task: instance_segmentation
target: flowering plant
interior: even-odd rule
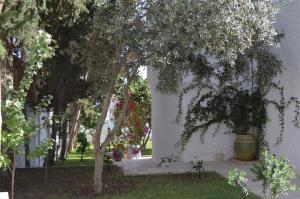
[[[113,151],[113,159],[116,161],[121,161],[123,157],[123,151],[117,148],[114,148]]]
[[[150,119],[151,121],[151,101],[150,92],[146,80],[138,79],[136,83],[135,81],[130,88],[131,92],[130,95],[130,99],[128,104],[127,113],[123,121],[122,127],[119,132],[117,136],[123,138],[127,144],[132,145],[139,145],[144,149],[148,140],[151,130]],[[114,118],[118,118],[119,115],[123,107],[124,103],[124,99],[119,99],[116,104],[114,112]]]

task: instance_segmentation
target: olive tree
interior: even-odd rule
[[[90,28],[89,33],[80,43],[72,43],[70,47],[71,53],[75,59],[74,61],[80,62],[85,67],[87,72],[86,76],[87,80],[90,84],[91,97],[95,99],[100,97],[101,101],[101,113],[98,119],[93,138],[93,144],[95,157],[94,188],[95,193],[102,193],[102,183],[103,161],[105,150],[120,127],[127,110],[129,95],[129,87],[131,83],[137,76],[139,67],[144,64],[144,51],[141,42],[143,35],[143,15],[142,10],[137,8],[142,4],[132,1],[122,1],[99,1],[97,9],[94,14],[93,23]],[[111,100],[117,90],[117,85],[121,86],[122,94],[124,98],[124,105],[118,118],[116,118],[115,125],[103,143],[100,143],[100,138]]]
[[[106,146],[113,138],[122,123],[128,104],[128,92],[130,83],[134,81],[138,68],[146,65],[155,69],[159,70],[159,83],[158,87],[161,91],[177,93],[184,77],[190,73],[194,74],[194,88],[202,82],[202,78],[211,70],[217,70],[219,66],[208,62],[210,58],[228,63],[228,68],[233,68],[237,57],[253,45],[253,41],[262,42],[270,47],[277,44],[274,38],[277,34],[274,28],[275,17],[279,10],[279,1],[269,0],[213,0],[209,1],[189,0],[155,0],[151,1],[141,0],[97,0],[98,6],[88,35],[84,37],[80,43],[71,43],[70,48],[75,62],[80,62],[87,70],[85,77],[90,83],[91,89],[90,95],[94,98],[101,98],[101,113],[95,129],[94,140],[95,165],[94,180],[94,193],[100,193],[102,189],[103,158]],[[100,139],[104,122],[108,111],[110,102],[116,91],[117,84],[123,88],[124,105],[111,132],[106,138],[104,142],[100,144]]]

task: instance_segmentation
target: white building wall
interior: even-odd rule
[[[51,132],[51,128],[45,127],[43,127],[44,122],[45,122],[44,118],[51,118],[51,113],[45,112],[40,115],[39,118],[36,119],[36,123],[40,126],[41,126],[37,131],[35,135],[31,137],[31,142],[30,140],[29,147],[30,151],[34,151],[35,147],[39,145],[39,143],[43,142],[43,140],[44,140],[50,136]],[[18,155],[17,154],[16,163],[17,161],[16,167],[19,168],[25,168],[25,150],[24,146],[20,146],[20,150],[18,151],[22,152]],[[44,159],[44,157],[42,157],[38,158],[30,159],[30,167],[43,167]]]
[[[174,123],[177,113],[177,96],[169,96],[158,93],[155,88],[157,81],[157,72],[148,70],[148,80],[152,94],[152,107],[153,157],[156,159],[167,156],[179,154],[181,160],[186,161],[197,160],[212,161],[216,160],[216,153],[224,153],[224,159],[228,159],[234,156],[233,148],[233,144],[235,137],[234,135],[226,135],[219,133],[216,137],[212,137],[210,132],[206,135],[204,144],[201,143],[199,135],[195,135],[188,144],[182,154],[175,146],[183,129],[183,122],[179,124]],[[295,0],[288,3],[284,4],[278,18],[276,25],[279,31],[283,31],[285,35],[280,48],[276,49],[283,63],[285,69],[278,79],[285,88],[285,94],[286,100],[292,96],[300,98],[300,0]],[[267,134],[266,138],[269,143],[270,148],[272,152],[278,155],[285,155],[295,165],[298,175],[300,175],[300,129],[295,128],[291,122],[294,118],[294,107],[291,106],[286,113],[286,120],[285,131],[283,141],[280,145],[275,146],[276,140],[279,135],[280,131],[278,123],[278,112],[270,106],[268,108],[270,122],[269,120],[266,131]],[[191,98],[192,92],[183,99],[184,111]],[[279,99],[278,93],[274,92],[270,94],[270,99]]]
[[[278,78],[285,89],[284,92],[286,100],[292,96],[300,98],[300,0],[294,0],[284,5],[281,10],[276,25],[279,31],[283,31],[285,35],[281,43],[281,47],[276,50],[279,54],[285,68],[282,74]],[[295,128],[291,122],[294,118],[295,114],[295,109],[292,105],[286,112],[285,129],[283,141],[279,146],[275,146],[276,140],[279,135],[280,131],[278,123],[278,111],[274,110],[270,105],[269,110],[270,121],[267,127],[267,139],[269,142],[270,147],[273,152],[278,155],[283,155],[289,159],[296,168],[297,174],[300,175],[300,129]],[[273,93],[269,98],[274,98],[274,96],[278,96],[278,93]]]
[[[226,130],[223,126],[220,129],[220,133],[213,137],[214,127],[209,131],[205,137],[204,143],[201,142],[199,134],[195,134],[182,152],[180,150],[176,145],[183,131],[184,118],[187,107],[194,93],[192,91],[183,97],[183,114],[180,123],[175,123],[178,111],[178,97],[173,95],[164,95],[156,91],[157,77],[157,71],[148,70],[148,82],[151,90],[152,100],[152,152],[153,158],[158,160],[162,157],[179,156],[180,161],[186,161],[184,162],[201,160],[208,161],[216,161],[216,154],[221,153],[224,159],[225,160],[233,157],[233,144],[235,136],[233,135],[226,135],[222,133]]]
[[[152,132],[152,157],[158,160],[163,157],[179,156],[179,150],[175,146],[178,140],[180,135],[180,131],[175,121],[177,113],[177,107],[178,105],[176,96],[169,95],[163,95],[156,91],[157,76],[157,72],[148,70],[147,74],[148,76],[148,83],[150,87],[152,99],[152,120],[151,124]]]

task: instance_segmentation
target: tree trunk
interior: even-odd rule
[[[65,99],[65,84],[63,79],[60,79],[59,84],[58,82],[53,102],[54,106],[53,111],[53,119],[52,128],[51,139],[55,140],[56,142],[57,133],[59,129],[59,124],[56,122],[55,115],[56,117],[62,113],[64,101]],[[56,150],[57,146],[55,141],[51,150],[49,150],[48,158],[48,162],[49,166],[53,166],[55,161],[56,154]]]
[[[12,173],[11,182],[11,199],[14,199],[15,197],[15,180],[16,164],[16,153],[17,152],[13,151],[13,164],[12,171],[11,175]]]
[[[94,191],[96,194],[100,194],[102,191],[103,187],[102,183],[103,165],[104,153],[98,152],[99,153],[95,153],[95,161],[94,178]]]
[[[2,67],[3,67],[2,63],[4,62],[0,61],[0,65],[1,63],[0,68],[0,156],[2,152],[2,108],[1,110],[2,103],[1,105],[2,101]],[[0,1],[0,7],[2,6]],[[2,8],[1,10],[0,8],[0,14],[1,12]],[[2,3],[3,5],[3,2]]]
[[[54,140],[55,141],[53,145],[51,150],[49,150],[48,156],[47,161],[48,159],[48,165],[53,166],[51,165],[55,165],[54,164],[56,149],[56,138],[58,129],[57,124],[54,118],[53,120],[52,129],[51,136],[50,136],[52,140]]]
[[[96,131],[94,137],[94,151],[95,159],[94,178],[94,191],[96,194],[100,194],[102,191],[102,181],[103,161],[103,154],[101,154],[100,140],[101,136],[102,129],[106,118],[110,103],[111,98],[113,94],[114,86],[115,85],[111,85],[104,101],[104,105],[102,109],[100,117],[98,121]]]
[[[146,137],[145,135],[142,141],[142,144],[141,149],[146,149],[146,146],[150,136],[151,130],[149,130],[149,131],[146,135]]]
[[[4,2],[4,0],[0,0],[0,15],[1,13],[3,8]]]
[[[30,168],[31,167],[30,162],[29,156],[30,152],[30,137],[26,137],[26,139],[25,137],[26,141],[24,145],[25,151],[25,166],[26,168]],[[28,112],[30,111],[29,105],[27,104],[25,104],[24,111],[23,109],[24,115],[26,120],[28,120],[30,116],[29,116]]]
[[[81,108],[81,104],[77,103],[74,103],[72,112],[72,116],[69,129],[69,137],[68,142],[66,148],[65,157],[67,157],[67,154],[71,151],[72,147],[72,145],[73,141],[76,136],[78,128],[79,119],[80,119]]]
[[[99,146],[100,144],[100,136],[98,140],[94,140],[94,143],[99,143],[99,145],[94,145],[95,155],[95,162],[94,181],[94,192],[99,195],[102,191],[102,179],[103,165],[105,150],[108,145],[112,140],[115,134],[119,129],[126,114],[128,106],[129,98],[128,93],[130,81],[128,81],[128,83],[125,88],[124,91],[124,96],[125,100],[119,117],[118,118],[114,128],[112,130],[107,136],[101,147],[97,147],[97,151],[95,150],[95,146]],[[111,93],[107,95],[111,97]],[[100,134],[101,135],[102,128],[101,127]],[[108,105],[106,108],[107,108],[108,111]],[[104,102],[107,103],[107,101]],[[106,113],[107,115],[107,110]]]
[[[80,122],[78,122],[75,130],[73,140],[70,147],[70,152],[73,148],[74,150],[74,148],[76,145],[76,140],[79,130],[80,126]]]
[[[102,191],[102,178],[103,164],[103,160],[104,154],[101,154],[101,153],[103,149],[101,146],[100,140],[103,127],[108,112],[111,99],[114,91],[117,78],[121,69],[122,68],[118,67],[115,72],[112,76],[110,81],[111,83],[106,94],[106,96],[104,100],[103,105],[101,112],[101,114],[98,120],[95,133],[93,138],[94,152],[95,158],[94,179],[93,186],[94,184],[94,190],[95,194],[100,194]]]
[[[61,137],[62,141],[61,147],[61,151],[59,159],[63,161],[67,158],[66,157],[65,154],[66,156],[67,135],[67,126],[68,122],[66,121],[64,121],[62,127]]]
[[[0,60],[0,65],[1,63],[0,68],[0,156],[2,152],[2,144],[1,146],[2,140],[2,108],[1,110],[2,102],[2,67],[4,67],[4,63],[3,60]],[[1,13],[3,8],[4,2],[4,0],[0,0],[0,15]]]
[[[31,167],[30,160],[28,157],[30,153],[30,147],[29,143],[25,143],[24,145],[25,149],[25,166],[26,168],[30,168]]]

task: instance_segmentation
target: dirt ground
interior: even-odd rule
[[[60,198],[57,196],[61,196],[64,198],[76,198],[81,196],[87,198],[93,197],[92,185],[93,167],[56,167],[48,169],[48,177],[46,182],[45,177],[45,169],[17,169],[16,176],[16,199],[23,199],[56,198]],[[117,168],[113,166],[107,166],[104,171],[105,193],[114,192],[114,190],[123,190],[125,191],[133,187],[135,183],[131,182],[125,181],[121,179],[123,175],[121,171]],[[10,189],[10,175],[0,175],[0,192],[8,192]]]

